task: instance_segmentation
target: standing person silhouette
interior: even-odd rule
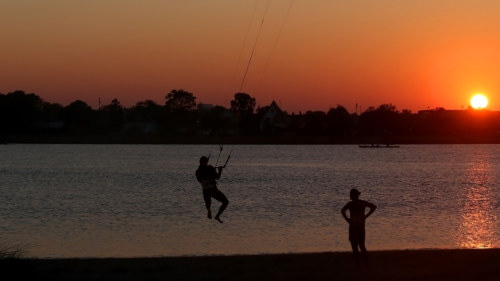
[[[351,244],[356,264],[359,265],[360,263],[360,255],[358,249],[359,245],[363,259],[367,264],[368,260],[367,251],[365,245],[365,221],[375,210],[377,206],[369,202],[359,199],[360,192],[356,189],[350,189],[350,198],[352,201],[348,202],[341,210],[342,215],[349,224],[349,240]],[[365,216],[365,209],[366,207],[370,208],[369,212]],[[346,217],[346,211],[349,210],[350,218]]]
[[[228,206],[229,202],[225,195],[217,188],[217,183],[215,180],[220,178],[222,171],[223,167],[218,167],[218,173],[212,165],[208,165],[208,157],[202,156],[199,161],[200,165],[196,171],[196,175],[197,179],[201,184],[203,188],[203,196],[205,203],[206,208],[208,212],[207,216],[210,220],[212,218],[211,211],[211,197],[221,202],[222,204],[219,209],[219,210],[214,219],[222,223],[220,216],[227,206]]]

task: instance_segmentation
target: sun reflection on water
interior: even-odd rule
[[[462,191],[462,198],[460,202],[461,221],[458,230],[455,234],[456,246],[463,248],[492,248],[500,246],[496,238],[498,234],[498,219],[495,213],[495,197],[493,188],[495,180],[491,169],[490,160],[484,153],[476,156],[469,170],[464,176]]]

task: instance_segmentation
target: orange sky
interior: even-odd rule
[[[296,0],[271,58],[271,51],[292,0],[272,0],[243,90],[257,99],[258,104],[267,105],[273,100],[280,101],[283,109],[288,111],[325,110],[340,103],[353,113],[356,102],[364,109],[384,103],[393,103],[400,109],[416,110],[441,106],[451,110],[466,107],[474,93],[481,92],[488,97],[492,110],[500,110],[498,94],[500,90],[500,0],[424,0],[412,1],[390,0]],[[151,99],[162,103],[169,90],[182,88],[193,93],[199,102],[229,106],[229,102],[238,90],[257,34],[267,0],[260,0],[232,87],[231,82],[256,0],[92,0],[78,1],[56,0],[2,0],[0,7],[0,94],[19,89],[38,94],[45,100],[65,105],[79,98],[95,108],[99,96],[104,104],[117,97],[127,107],[140,100]],[[264,66],[271,59],[264,74]]]

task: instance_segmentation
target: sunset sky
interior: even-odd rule
[[[258,104],[265,106],[275,99],[286,111],[326,110],[340,103],[353,113],[357,102],[364,109],[384,103],[393,103],[400,109],[418,110],[439,107],[454,109],[466,108],[475,93],[482,93],[488,98],[492,110],[500,110],[500,0],[419,0],[412,1],[390,0],[295,0],[279,39],[278,34],[293,0],[272,0],[242,91],[256,98]],[[46,101],[67,104],[80,98],[96,109],[99,96],[104,105],[116,97],[126,107],[140,100],[151,99],[163,104],[165,95],[172,89],[184,89],[194,94],[199,102],[226,106],[240,87],[268,0],[43,0],[0,0],[0,94],[19,89],[38,94]],[[237,63],[250,22],[250,30],[238,67]]]

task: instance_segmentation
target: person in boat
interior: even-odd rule
[[[222,173],[223,167],[218,167],[218,173],[212,165],[208,165],[208,157],[202,156],[199,161],[201,166],[196,170],[196,174],[197,180],[201,183],[203,190],[203,196],[205,203],[206,208],[208,212],[207,217],[212,220],[211,208],[211,198],[215,199],[222,203],[217,214],[214,219],[222,223],[223,223],[220,217],[223,212],[229,204],[227,197],[217,188],[217,184],[216,180],[220,178]]]
[[[376,210],[377,206],[369,202],[359,199],[360,192],[356,189],[350,189],[350,197],[351,201],[346,204],[341,210],[341,213],[344,218],[349,224],[349,239],[352,248],[355,261],[358,266],[360,263],[360,254],[358,250],[358,246],[361,251],[362,258],[367,264],[368,258],[367,251],[365,245],[365,220]],[[365,216],[365,208],[370,208],[369,212]],[[348,209],[351,217],[347,217],[346,212]]]

